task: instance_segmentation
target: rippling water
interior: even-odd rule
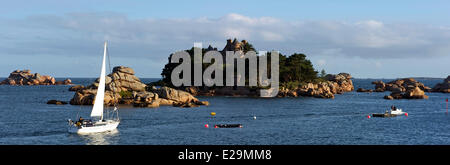
[[[445,100],[450,94],[436,93],[427,93],[429,100],[386,100],[382,97],[390,93],[363,93],[351,92],[340,95],[336,95],[335,99],[321,99],[304,97],[294,98],[244,98],[222,97],[199,97],[200,100],[207,100],[212,105],[195,108],[180,108],[168,106],[162,106],[158,108],[135,108],[123,105],[120,109],[121,122],[117,131],[108,133],[88,135],[67,134],[67,119],[76,118],[77,114],[87,118],[90,114],[91,106],[53,105],[47,105],[46,102],[51,99],[69,101],[74,93],[67,90],[70,86],[0,86],[0,144],[161,144],[313,144],[450,144],[450,116],[445,115]],[[393,104],[409,113],[408,117],[403,116],[394,118],[366,118],[371,113],[381,113],[388,109]],[[227,123],[242,123],[244,128],[224,129],[205,128],[204,125],[224,124]],[[369,83],[376,80],[364,79],[354,79],[355,90],[360,87],[371,89],[375,86]],[[432,87],[443,79],[416,79],[426,85]],[[88,84],[95,79],[72,79],[75,84]],[[147,83],[156,79],[142,79]],[[211,117],[210,112],[216,112],[217,116]]]

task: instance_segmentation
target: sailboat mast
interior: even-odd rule
[[[103,78],[104,80],[105,78],[106,67],[105,65],[106,61],[107,49],[107,41],[105,41],[104,44],[104,52],[102,66],[102,72],[101,70]],[[106,83],[105,80],[102,82],[103,86],[103,94],[105,91],[105,87]],[[102,121],[104,116],[103,109],[102,107],[101,119]],[[104,97],[103,95],[102,104],[103,105],[104,103]]]

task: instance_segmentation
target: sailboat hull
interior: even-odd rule
[[[106,132],[111,131],[116,129],[120,122],[118,121],[110,120],[108,120],[104,122],[96,122],[93,126],[89,126],[85,127],[85,126],[78,127],[73,125],[69,127],[68,131],[71,133],[84,134],[98,133],[102,132]]]

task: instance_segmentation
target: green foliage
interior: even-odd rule
[[[147,84],[146,85],[150,87],[153,86],[167,86],[168,84],[161,79],[162,80],[154,81],[156,82],[151,82]]]
[[[302,85],[304,85],[304,83],[297,81],[290,81],[292,82],[287,82],[281,83],[281,87],[287,88],[288,89],[293,90],[301,86]]]
[[[243,45],[243,52],[246,53],[249,51],[256,51],[253,46],[253,45],[247,42]]]
[[[122,98],[132,98],[132,92],[130,91],[122,91],[118,93]]]
[[[323,77],[318,77],[320,78],[317,78],[311,81],[313,83],[317,83],[329,81],[327,80]]]
[[[320,78],[323,78],[327,75],[324,69],[322,69],[320,74]]]
[[[285,56],[280,53],[279,60],[279,66],[280,84],[285,84],[290,88],[294,88],[302,83],[322,81],[322,79],[318,75],[318,73],[314,68],[310,60],[306,59],[306,55],[297,53],[293,54],[290,56]],[[163,79],[153,85],[158,86],[173,86],[171,82],[171,73],[174,68],[178,66],[181,62],[179,63],[170,63],[166,64],[161,73]],[[244,53],[250,51],[255,51],[255,48],[251,44],[247,42],[243,46]],[[194,51],[194,46],[190,50],[185,50],[190,56],[192,65],[191,69],[193,72],[194,63],[193,59]],[[268,59],[268,73],[270,73],[270,64],[271,56],[270,52],[267,53]],[[212,64],[204,63],[203,62],[202,66],[204,70]],[[209,49],[202,49],[203,54],[204,56]],[[247,77],[248,79],[248,69],[246,69],[246,82],[248,82]],[[193,85],[194,78],[192,73],[191,76],[191,80]],[[168,58],[169,62],[173,54],[171,54]],[[248,61],[246,61],[246,68],[248,68]],[[226,64],[222,70],[225,71]],[[326,74],[323,69],[321,73]],[[226,81],[224,72],[224,83]]]
[[[315,71],[311,62],[307,59],[306,60],[306,55],[302,54],[298,54],[296,53],[288,57],[282,57],[280,54],[280,82],[291,82],[295,81],[304,82],[310,82],[318,78],[317,75],[317,71]]]
[[[174,87],[173,86],[171,79],[171,76],[172,70],[182,63],[182,59],[179,63],[167,63],[163,69],[161,74],[162,76],[162,82],[159,82],[159,84],[161,84],[164,86]],[[188,50],[184,50],[189,54],[191,61],[191,65],[192,63],[191,70],[193,73],[194,69],[194,49],[200,49],[192,47],[192,48]],[[202,66],[203,70],[214,63],[214,61],[211,63],[203,63]],[[202,48],[202,57],[209,51],[206,49]],[[192,82],[191,84],[193,84],[194,80],[194,74],[191,74],[191,78]],[[173,55],[172,53],[167,60],[170,61]]]

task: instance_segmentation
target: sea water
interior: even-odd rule
[[[119,145],[129,144],[134,145],[144,145],[175,144],[179,145],[216,144],[232,145],[237,144],[251,145],[292,144],[316,144],[320,145],[339,144],[450,144],[450,116],[445,114],[446,104],[445,100],[450,94],[438,93],[426,93],[430,99],[410,100],[386,100],[382,98],[390,92],[374,93],[364,93],[350,92],[339,95],[335,95],[335,99],[323,99],[307,97],[289,98],[257,98],[235,97],[197,97],[201,100],[209,101],[211,105],[192,108],[183,108],[168,106],[162,106],[158,108],[135,108],[131,106],[121,106],[119,112],[121,121],[117,131],[90,135],[83,135],[71,134],[67,132],[67,119],[76,119],[77,116],[88,117],[92,106],[62,105],[47,105],[47,101],[52,99],[68,101],[73,97],[74,93],[67,90],[70,86],[61,85],[57,86],[12,86],[2,85],[0,89],[0,144],[43,144],[82,145],[86,144]],[[409,114],[392,118],[366,118],[372,113],[384,113],[392,104]],[[373,89],[371,82],[377,79],[353,79],[355,88]],[[74,84],[88,85],[96,79],[92,78],[72,78]],[[432,87],[444,79],[416,79],[426,85]],[[244,128],[214,128],[214,124],[242,124]],[[157,79],[141,79],[146,83]],[[216,116],[211,116],[211,112],[215,112]],[[205,128],[205,124],[209,124],[209,128]],[[382,80],[387,82],[392,80]]]

